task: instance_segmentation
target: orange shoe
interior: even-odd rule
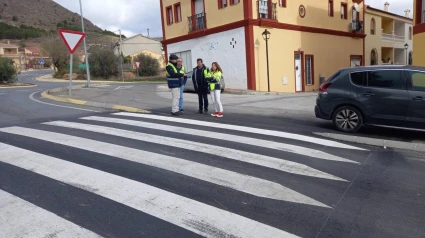
[[[217,115],[217,117],[221,117],[219,118],[223,117],[223,113],[221,112],[220,111]]]

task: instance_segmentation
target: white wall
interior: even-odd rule
[[[206,36],[176,43],[167,45],[167,50],[168,56],[173,53],[191,50],[191,64],[193,69],[196,65],[196,58],[202,58],[206,66],[211,67],[211,63],[215,61],[219,63],[222,68],[226,84],[226,88],[243,89],[247,89],[247,78],[246,71],[247,73],[245,43],[245,38],[244,27],[231,30]]]

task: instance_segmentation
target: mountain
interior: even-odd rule
[[[58,4],[52,0],[0,0],[0,30],[3,34],[0,32],[0,38],[5,39],[36,38],[43,32],[55,31],[59,28],[73,30],[81,31],[81,18],[79,14],[72,12]],[[86,39],[88,43],[97,44],[110,44],[116,42],[119,36],[114,33],[107,31],[105,31],[95,25],[89,19],[84,19],[84,25],[87,35]]]

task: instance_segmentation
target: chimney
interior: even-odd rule
[[[410,11],[411,10],[407,9],[405,11],[405,17],[410,18]]]
[[[389,12],[389,3],[387,2],[385,2],[384,7],[384,11]]]

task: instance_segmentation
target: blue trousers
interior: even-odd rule
[[[179,109],[182,110],[183,110],[184,105],[183,98],[184,90],[184,86],[183,84],[180,88],[180,94],[179,105]]]

